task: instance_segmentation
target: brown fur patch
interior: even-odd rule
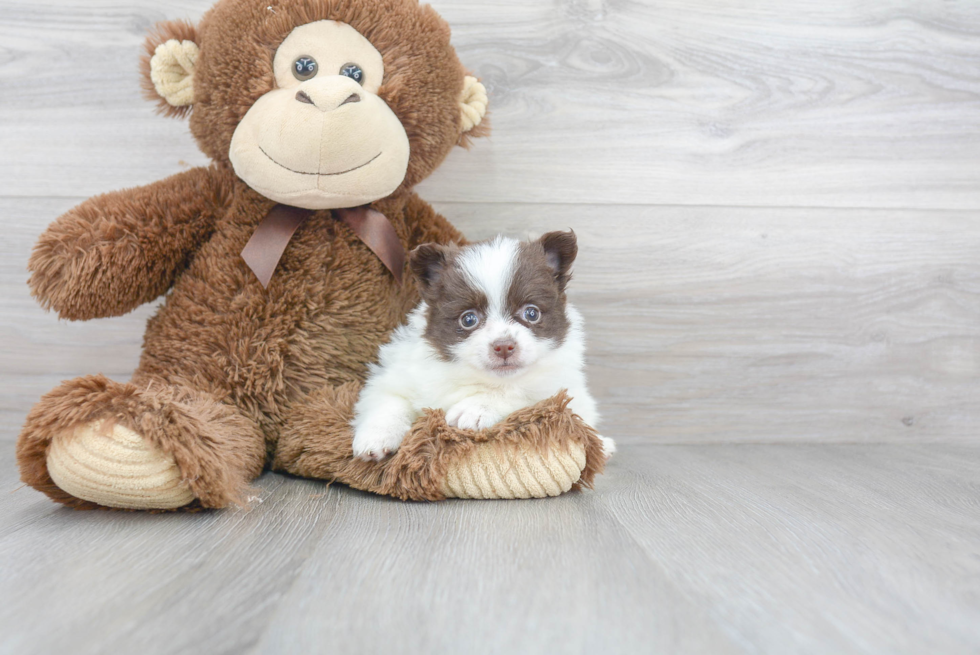
[[[76,320],[122,315],[166,292],[188,263],[188,258],[213,232],[217,218],[231,198],[233,179],[212,168],[195,168],[143,187],[96,196],[69,211],[49,226],[36,242],[28,264],[31,293],[45,309],[56,309],[61,318]]]
[[[540,241],[519,244],[513,277],[507,298],[507,304],[510,315],[532,331],[536,337],[550,339],[559,345],[563,342],[570,326],[565,312],[566,298],[564,287],[556,276],[548,261],[547,255]],[[531,323],[524,319],[520,311],[527,304],[534,304],[540,310],[540,320],[536,323]]]
[[[481,322],[486,319],[488,300],[483,292],[472,288],[468,283],[465,275],[456,264],[460,251],[458,246],[443,247],[436,244],[427,244],[412,252],[412,269],[420,283],[421,294],[427,305],[426,328],[424,337],[446,362],[453,359],[451,348],[469,337],[476,330],[464,328],[460,322],[461,315],[468,310],[474,310]]]

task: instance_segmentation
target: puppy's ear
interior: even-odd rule
[[[548,265],[554,274],[559,287],[563,292],[571,277],[571,267],[577,255],[577,239],[573,230],[566,232],[559,231],[547,233],[540,238],[539,242],[543,247]]]
[[[409,264],[412,271],[419,283],[419,287],[423,297],[428,297],[438,282],[448,263],[449,251],[447,247],[434,243],[427,243],[419,246],[412,250],[409,256]]]

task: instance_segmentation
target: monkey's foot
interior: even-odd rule
[[[552,449],[544,453],[530,449],[526,450],[484,442],[480,444],[464,459],[454,462],[448,466],[442,488],[443,494],[448,498],[475,499],[523,499],[556,496],[568,491],[579,481],[586,466],[586,449],[582,443],[569,442],[561,449]]]
[[[173,456],[154,447],[137,433],[119,424],[112,425],[100,420],[78,426],[72,432],[55,435],[50,444],[47,457],[48,473],[59,488],[75,497],[108,507],[136,509],[175,509],[191,503],[196,498],[182,478],[181,472]]]
[[[254,423],[231,406],[220,402],[202,391],[157,381],[119,384],[97,374],[66,381],[41,398],[28,415],[17,443],[17,457],[22,480],[55,500],[77,509],[111,508],[166,510],[223,507],[243,501],[250,481],[261,472],[266,453],[264,438]]]

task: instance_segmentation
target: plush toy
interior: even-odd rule
[[[567,409],[564,394],[524,410],[480,433],[449,428],[439,411],[421,417],[394,456],[377,464],[352,459],[350,418],[359,385],[378,348],[419,299],[415,283],[405,272],[405,251],[425,242],[462,242],[460,233],[410,190],[438,166],[454,146],[486,133],[486,91],[461,65],[450,43],[450,29],[435,11],[412,0],[219,0],[196,27],[184,22],[164,22],[148,40],[142,67],[146,91],[169,116],[189,116],[192,134],[213,163],[149,185],[94,197],[57,219],[39,239],[29,263],[31,291],[41,304],[70,320],[117,316],[166,293],[165,301],[147,326],[140,365],[128,384],[97,375],[68,380],[42,398],[29,414],[16,448],[23,480],[58,501],[76,508],[164,509],[225,506],[246,501],[249,484],[266,467],[407,499],[542,497],[590,483],[605,461],[595,432]]]

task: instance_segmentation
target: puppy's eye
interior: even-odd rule
[[[363,85],[364,81],[364,73],[360,66],[355,63],[348,63],[342,67],[339,74],[350,78],[359,84]]]
[[[540,310],[535,305],[531,304],[524,307],[522,311],[523,319],[527,322],[532,324],[536,323],[540,320],[541,316]]]
[[[476,327],[480,321],[479,317],[475,311],[470,310],[463,313],[459,319],[459,325],[466,330],[470,330]]]
[[[318,68],[317,63],[312,57],[306,56],[300,56],[293,64],[292,72],[295,78],[301,81],[309,80],[315,76]]]

